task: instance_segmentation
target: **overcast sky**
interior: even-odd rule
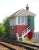
[[[25,8],[26,6],[26,4],[28,4],[30,8],[30,11],[36,14],[35,19],[35,31],[39,31],[39,0],[0,0],[0,22],[2,22],[5,18],[18,10],[22,8]]]

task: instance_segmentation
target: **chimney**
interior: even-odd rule
[[[29,8],[28,5],[27,3],[26,9],[28,12]]]

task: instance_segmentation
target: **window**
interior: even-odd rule
[[[27,17],[25,16],[19,16],[18,19],[18,24],[27,24]]]
[[[27,26],[27,16],[25,16],[25,23]]]
[[[21,24],[25,23],[24,22],[24,17],[22,15],[21,20]]]
[[[32,24],[31,23],[31,16],[28,16],[28,25]]]
[[[23,24],[24,22],[24,17],[22,16],[23,17],[19,16],[18,19],[18,24]]]
[[[18,24],[20,24],[20,17],[18,17]]]

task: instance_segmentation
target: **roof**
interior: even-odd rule
[[[11,17],[16,16],[35,16],[35,14],[31,12],[26,10],[27,9],[21,9],[11,15]]]

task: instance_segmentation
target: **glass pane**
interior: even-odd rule
[[[23,25],[24,21],[24,17],[21,17],[21,22]]]
[[[18,24],[20,24],[20,17],[18,17]]]
[[[25,23],[27,26],[27,17],[25,15]]]
[[[31,18],[30,17],[32,16],[29,16],[28,19],[28,25],[32,24],[31,23]]]

